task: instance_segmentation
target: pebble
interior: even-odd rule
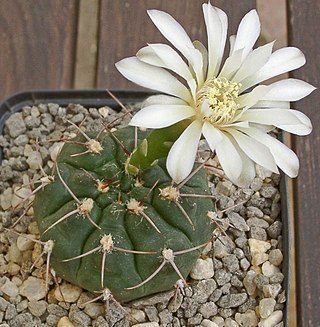
[[[159,327],[159,324],[156,322],[147,322],[145,323],[141,323],[133,325],[132,327]]]
[[[214,256],[217,258],[221,258],[228,254],[231,254],[235,248],[235,245],[231,239],[230,241],[230,238],[226,236],[220,236],[214,243],[213,247],[214,251]]]
[[[19,291],[21,295],[27,297],[29,301],[37,301],[45,297],[46,294],[45,283],[43,280],[32,276],[30,276],[23,282],[24,283],[20,286]]]
[[[229,254],[231,255],[226,255],[226,256],[222,258],[222,262],[223,262],[225,267],[230,271],[228,272],[234,273],[239,270],[239,262],[235,254]]]
[[[206,279],[208,280],[203,280],[198,283],[194,288],[193,298],[194,298],[197,303],[203,303],[207,301],[209,297],[217,287],[217,284],[214,279]]]
[[[270,263],[276,266],[280,266],[283,260],[283,255],[280,249],[274,249],[269,252],[269,259]]]
[[[194,280],[199,280],[211,278],[215,275],[214,274],[213,260],[210,258],[203,259],[199,258],[193,266],[191,271],[190,274],[191,278],[196,279]]]
[[[59,301],[65,301],[69,303],[72,303],[77,301],[79,297],[82,292],[82,289],[79,287],[72,284],[67,283],[63,283],[60,287],[56,287],[55,291],[54,292],[55,298]]]
[[[269,255],[265,253],[258,252],[254,252],[253,254],[252,252],[252,265],[254,266],[258,266],[267,261],[269,257]]]
[[[241,293],[237,294],[231,294],[222,296],[217,303],[220,307],[225,308],[233,308],[239,306],[244,303],[247,299],[248,296],[247,293]]]
[[[216,315],[218,313],[218,309],[217,305],[213,302],[207,302],[199,306],[199,313],[201,313],[204,318],[209,318]]]
[[[265,298],[259,301],[259,311],[261,318],[265,318],[264,319],[270,316],[274,310],[276,303],[275,299],[271,298]]]
[[[250,272],[249,270],[243,280],[243,284],[246,290],[249,295],[253,295],[255,292],[256,288],[256,284],[254,282],[254,278],[255,278],[257,274],[254,271],[250,270]]]
[[[258,326],[258,318],[253,310],[248,310],[245,314],[237,313],[235,315],[235,319],[238,324],[242,327],[254,327]]]
[[[75,304],[72,304],[70,308],[69,314],[69,318],[72,323],[78,327],[83,327],[90,326],[91,322],[91,318],[85,313],[84,312],[79,310]],[[110,306],[111,308],[111,305]]]
[[[239,327],[238,323],[234,320],[230,318],[227,318],[225,321],[225,327]]]
[[[250,248],[250,252],[253,253],[255,252],[264,253],[271,248],[271,244],[268,242],[262,240],[250,239],[249,238],[248,243]]]
[[[58,322],[57,327],[75,327],[75,326],[70,320],[68,317],[65,316],[61,318]]]
[[[35,316],[39,317],[43,315],[46,311],[47,307],[47,302],[46,302],[42,300],[40,301],[32,301],[28,302],[28,307],[31,313]]]
[[[233,184],[229,181],[221,181],[217,183],[216,189],[217,193],[227,195],[225,196],[230,196],[231,192],[232,194],[232,189],[234,188]]]
[[[219,327],[223,327],[224,325],[224,319],[222,317],[216,316],[218,317],[215,317],[211,320],[219,326]]]
[[[12,282],[8,279],[7,279],[5,283],[0,287],[0,289],[2,292],[10,297],[15,297],[19,294],[19,290],[17,286]]]
[[[34,241],[31,239],[36,239],[36,236],[31,234],[25,235],[27,234],[21,234],[23,235],[19,235],[17,239],[17,246],[20,251],[25,251],[33,249],[34,245]]]
[[[264,319],[263,319],[259,322],[258,327],[274,327],[279,323],[280,323],[283,317],[283,315],[282,311],[278,310],[271,313],[271,314],[268,318]]]
[[[275,221],[274,223],[267,228],[267,232],[270,238],[277,239],[280,234],[281,234],[282,228],[282,223],[279,221]]]
[[[224,269],[218,269],[215,274],[215,277],[214,277],[218,285],[221,286],[229,282],[231,278],[231,273]]]
[[[277,284],[264,285],[262,291],[263,289],[263,292],[264,296],[268,298],[268,297],[275,298],[277,297],[281,289],[281,284],[275,283]]]
[[[219,325],[214,322],[207,319],[205,319],[201,322],[201,326],[206,327],[220,327]]]
[[[104,309],[104,305],[100,303],[90,303],[86,305],[84,309],[84,312],[93,319],[95,319],[99,316],[103,315],[105,310]]]
[[[8,129],[8,131],[9,135],[13,138],[15,138],[20,135],[25,133],[26,131],[26,126],[22,116],[22,113],[14,113],[6,120],[5,125]]]
[[[232,212],[228,214],[228,217],[230,221],[230,223],[232,223],[235,228],[241,231],[249,231],[250,229],[244,218],[237,213],[236,212]]]
[[[252,238],[253,238],[257,240],[261,240],[266,241],[267,239],[267,232],[263,228],[255,226],[253,226],[250,228],[249,237]]]
[[[262,264],[262,272],[265,276],[270,277],[274,275],[275,274],[280,273],[280,269],[276,266],[272,264],[268,261],[267,261]]]

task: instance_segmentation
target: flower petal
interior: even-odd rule
[[[171,70],[188,81],[193,78],[193,77],[187,65],[175,50],[168,45],[164,44],[149,44],[148,46],[143,48],[138,51],[136,55],[138,59],[149,64],[160,67],[166,68]]]
[[[274,101],[264,100],[260,100],[253,106],[256,108],[280,108],[289,109],[290,107],[290,102],[286,101]]]
[[[187,103],[183,100],[179,98],[161,94],[159,95],[153,95],[149,97],[143,102],[142,107],[146,107],[152,105],[187,105]]]
[[[301,112],[295,110],[285,109],[279,109],[271,108],[269,109],[252,109],[248,110],[242,115],[240,120],[252,122],[267,125],[272,125],[280,128],[284,130],[295,134],[302,135],[307,135],[311,133],[312,127],[310,119],[305,115]]]
[[[272,52],[272,49],[274,42],[271,42],[252,51],[243,62],[241,66],[232,79],[233,82],[237,82],[238,83],[240,82],[247,77],[255,73],[263,67],[269,59]],[[241,90],[242,92],[242,87]]]
[[[189,175],[192,170],[196,156],[199,140],[200,142],[202,124],[198,121],[194,121],[184,131],[173,145],[169,152],[166,163],[167,169],[170,175],[175,182],[178,183],[182,181]]]
[[[134,115],[129,124],[129,125],[147,128],[163,128],[174,124],[180,121],[193,116],[195,111],[190,106],[182,105],[151,105],[143,108]]]
[[[242,170],[242,162],[241,157],[233,143],[231,141],[227,134],[214,127],[214,126],[206,122],[203,126],[202,132],[211,150],[216,152],[221,166],[225,173],[231,181],[236,182],[241,174]]]
[[[207,33],[208,43],[208,59],[209,65],[207,78],[212,78],[217,75],[218,70],[219,70],[224,50],[226,40],[228,24],[226,14],[221,10],[214,7],[209,3],[207,4],[203,4],[203,11]]]
[[[305,97],[315,90],[316,88],[308,83],[298,79],[289,78],[275,82],[269,85],[270,89],[268,93],[261,100],[284,101],[296,101],[301,99]]]
[[[141,86],[152,89],[172,95],[179,97],[188,102],[191,100],[191,95],[188,89],[176,78],[168,72],[162,68],[156,67],[145,63],[139,60],[135,57],[129,57],[131,58],[126,58],[116,63],[116,67],[122,75],[126,77],[129,80]]]
[[[276,163],[282,171],[290,177],[295,177],[298,175],[299,165],[299,161],[295,153],[290,149],[282,143],[275,138],[271,136],[256,129],[243,130],[243,132],[247,134],[253,138],[266,145],[269,149],[274,157]]]
[[[202,56],[203,68],[203,76],[205,76],[207,75],[208,65],[208,52],[206,48],[200,41],[196,40],[194,42],[193,40],[194,47],[198,50],[199,50]]]
[[[240,108],[245,108],[245,110],[252,107],[253,106],[268,92],[269,88],[269,87],[264,85],[260,85],[255,88],[249,93],[244,94],[238,97],[237,102],[239,104]]]
[[[237,186],[242,187],[248,187],[255,177],[256,175],[256,171],[254,162],[243,152],[233,138],[230,138],[231,142],[232,142],[241,158],[242,162],[242,170],[240,175],[238,179],[234,181],[233,181]]]
[[[274,52],[270,57],[269,61],[255,74],[249,77],[242,81],[243,90],[252,86],[275,76],[291,71],[300,67],[304,65],[306,60],[302,52],[298,49],[294,47],[285,47],[287,48],[282,48]]]
[[[231,134],[242,150],[249,158],[258,164],[278,174],[277,166],[273,157],[270,151],[264,144],[259,142],[253,138],[250,137],[232,128],[227,128],[226,131]],[[245,131],[248,129],[242,129]]]
[[[239,50],[236,50],[232,55],[227,58],[224,64],[220,73],[219,72],[219,77],[224,77],[228,79],[231,79],[235,72],[240,68],[242,61],[243,48]]]
[[[162,11],[156,10],[147,10],[148,14],[151,19],[155,25],[164,37],[177,49],[185,56],[190,63],[196,74],[198,82],[202,82],[203,77],[202,74],[202,56],[200,52],[194,46],[191,40],[182,26],[170,15]]]
[[[260,22],[259,17],[256,10],[253,9],[248,13],[244,16],[239,25],[233,50],[234,51],[241,49],[243,49],[243,59],[246,58],[249,53],[252,49],[258,38],[260,34]]]

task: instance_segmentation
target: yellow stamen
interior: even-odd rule
[[[215,78],[210,80],[206,82],[202,88],[198,91],[197,96],[197,107],[200,109],[205,100],[207,101],[210,109],[211,109],[211,113],[202,118],[209,122],[214,125],[224,125],[230,123],[236,115],[236,111],[239,109],[239,105],[236,101],[239,95],[241,84],[232,82],[223,77],[221,78]]]

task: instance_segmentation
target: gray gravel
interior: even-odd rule
[[[112,122],[118,114],[110,108],[85,108],[79,105],[70,105],[64,109],[55,104],[43,104],[38,106],[23,108],[22,112],[13,114],[6,122],[4,133],[0,138],[0,145],[3,149],[3,160],[1,164],[0,183],[0,327],[31,326],[56,326],[61,327],[84,326],[109,327],[118,326],[154,327],[158,326],[167,327],[192,326],[230,327],[281,326],[285,297],[281,283],[284,277],[281,271],[283,262],[280,208],[279,177],[259,167],[257,176],[249,188],[239,189],[229,181],[216,174],[217,169],[209,171],[209,181],[218,211],[217,221],[221,228],[216,230],[217,239],[213,242],[212,247],[207,247],[195,266],[188,281],[189,286],[183,289],[159,294],[125,304],[123,310],[115,303],[110,303],[107,312],[105,303],[98,301],[84,307],[80,305],[95,296],[58,278],[55,282],[51,275],[49,282],[49,291],[46,295],[44,276],[45,258],[38,260],[31,271],[32,264],[42,251],[40,245],[15,234],[6,232],[3,228],[12,226],[25,209],[21,208],[12,209],[22,200],[16,195],[24,197],[31,193],[29,183],[40,178],[39,164],[50,172],[60,142],[51,143],[46,141],[72,136],[75,132],[74,127],[67,123],[67,119],[78,125],[87,117],[84,124],[87,129],[98,131],[102,128],[99,121]],[[39,236],[31,208],[14,228],[17,233],[26,234],[33,238]],[[63,302],[56,283],[59,284],[67,302]],[[210,165],[217,167],[217,162],[212,158]],[[121,124],[126,125],[129,117]]]

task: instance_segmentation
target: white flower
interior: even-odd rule
[[[143,108],[132,118],[130,125],[154,129],[166,127],[187,119],[191,122],[171,148],[167,158],[167,169],[174,181],[179,182],[188,176],[193,167],[200,139],[203,135],[211,149],[215,152],[223,169],[230,180],[239,185],[248,185],[255,176],[255,163],[277,173],[278,167],[291,177],[295,177],[298,173],[299,163],[296,154],[279,141],[266,133],[276,127],[298,135],[308,135],[312,128],[310,120],[301,112],[289,109],[290,101],[296,101],[310,94],[315,88],[309,84],[298,79],[286,79],[267,85],[256,85],[272,77],[301,67],[305,62],[305,57],[299,49],[292,47],[283,48],[272,53],[273,42],[252,49],[260,33],[260,22],[256,10],[251,10],[241,21],[236,35],[230,37],[230,53],[223,65],[221,65],[226,39],[228,22],[225,12],[209,4],[203,4],[203,11],[207,32],[208,50],[198,41],[192,42],[181,25],[168,14],[157,10],[148,11],[150,18],[162,34],[177,50],[165,44],[150,44],[138,51],[136,57],[126,58],[115,64],[119,71],[128,79],[142,86],[168,94],[152,96],[146,100]]]

